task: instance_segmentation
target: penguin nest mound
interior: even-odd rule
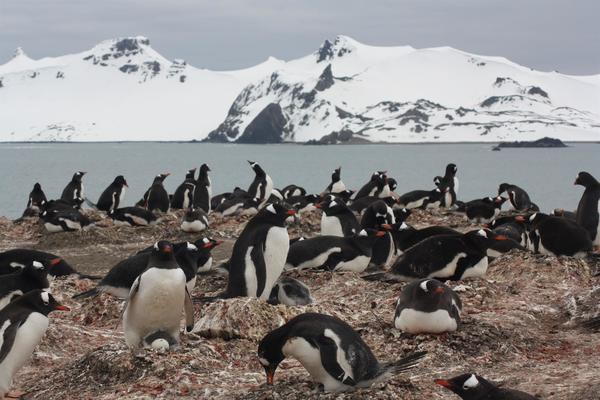
[[[581,320],[599,314],[600,288],[586,261],[513,252],[500,257],[491,264],[486,278],[450,283],[463,301],[462,324],[457,332],[440,335],[411,335],[399,332],[392,325],[395,302],[403,285],[366,281],[354,273],[333,274],[328,272],[295,271],[290,274],[309,286],[316,303],[305,307],[272,306],[255,299],[234,299],[196,306],[195,333],[182,335],[180,346],[167,353],[144,349],[133,355],[125,346],[119,319],[124,302],[106,295],[74,301],[70,296],[91,288],[92,282],[71,277],[54,280],[51,289],[58,299],[72,309],[71,313],[53,313],[48,331],[32,360],[16,377],[14,388],[28,392],[27,398],[49,400],[70,398],[118,399],[126,398],[305,399],[457,399],[452,393],[434,384],[433,379],[474,371],[498,383],[526,391],[545,399],[600,399],[600,376],[597,371],[600,334],[587,332],[577,326]],[[274,327],[308,310],[337,316],[356,328],[381,362],[397,359],[414,350],[427,350],[429,355],[416,368],[371,388],[343,394],[318,394],[306,371],[295,360],[285,360],[277,371],[273,387],[266,387],[264,373],[257,359],[256,352],[260,338]],[[80,270],[89,273],[103,273],[116,262],[159,237],[181,241],[177,220],[169,217],[155,227],[137,229],[112,227],[103,230],[103,243],[77,239],[89,232],[65,234],[65,242],[50,250],[64,257]],[[408,222],[420,226],[447,224],[464,231],[472,228],[459,215],[415,212]],[[211,227],[206,234],[227,239],[238,235],[248,217],[227,218],[211,217]],[[226,275],[213,274],[199,277],[193,296],[221,293],[226,284]],[[315,235],[319,225],[319,212],[305,216],[290,228],[290,237]],[[229,256],[232,239],[218,248],[215,265]],[[27,242],[27,228],[21,243]]]

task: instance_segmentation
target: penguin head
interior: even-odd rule
[[[446,176],[455,176],[457,172],[457,167],[454,163],[450,163],[446,166],[446,170],[445,172]]]
[[[43,290],[33,290],[18,298],[15,302],[19,301],[19,303],[25,305],[30,308],[42,314],[47,316],[50,312],[55,311],[71,311],[68,307],[64,306],[57,302],[55,298],[48,292]]]
[[[74,182],[81,182],[81,181],[83,177],[86,173],[87,172],[79,171],[73,175],[72,180]]]
[[[482,249],[486,249],[495,241],[503,241],[508,239],[505,235],[496,234],[489,229],[485,228],[483,229],[473,230],[468,232],[463,235],[466,241],[472,244],[476,247]]]
[[[205,163],[201,165],[200,170],[200,175],[203,175],[210,171],[211,171],[210,167]]]
[[[153,182],[154,184],[161,183],[171,174],[167,172],[165,173],[163,173],[159,174],[155,177]]]
[[[123,175],[118,175],[114,180],[114,184],[121,186],[129,187]]]
[[[36,191],[41,191],[42,189],[40,183],[37,183],[37,181],[34,185],[33,190]]]
[[[331,176],[331,179],[333,183],[340,181],[341,177],[341,166],[334,170]]]
[[[162,240],[155,243],[153,247],[152,254],[155,258],[156,257],[161,260],[171,260],[174,256],[174,247],[172,243],[168,241]]]
[[[265,371],[268,385],[273,385],[275,372],[278,366],[285,357],[282,350],[283,347],[288,338],[287,331],[289,325],[284,325],[270,332],[260,341],[258,349],[258,359]]]
[[[411,215],[411,211],[410,209],[402,208],[398,208],[393,210],[393,211],[395,217],[396,223],[401,223],[405,221]]]
[[[449,379],[436,379],[435,383],[452,391],[463,399],[477,399],[482,398],[488,392],[495,387],[495,386],[483,378],[475,374],[465,374]]]
[[[451,290],[441,282],[435,279],[428,279],[430,278],[419,281],[418,285],[417,296],[423,296],[430,297],[439,296],[444,293],[448,290]]]
[[[496,196],[493,200],[494,206],[498,208],[501,208],[504,203],[508,200],[508,198],[501,196]]]
[[[281,203],[275,202],[277,203],[269,203],[259,212],[258,216],[259,216],[269,223],[278,226],[284,226],[286,219],[296,214],[296,210],[293,209]]]
[[[434,177],[433,181],[436,186],[439,187],[442,182],[442,178],[441,176],[438,176]]]
[[[192,169],[188,170],[185,176],[185,179],[192,180],[196,179],[195,178],[196,167]]]
[[[388,178],[387,181],[388,185],[390,189],[390,191],[394,191],[397,187],[397,181],[393,178]]]
[[[39,284],[43,287],[49,287],[48,274],[50,268],[55,265],[59,264],[61,261],[60,257],[48,260],[40,261],[35,260],[25,266],[22,273],[27,276],[28,279],[35,282]]]
[[[330,215],[334,214],[347,208],[344,201],[336,196],[332,195],[327,195],[318,205],[317,203],[316,207],[322,209],[325,214]]]
[[[502,183],[499,185],[498,192],[498,196],[499,196],[503,193],[507,191],[508,191],[509,186],[511,186],[510,184],[506,183]]]
[[[199,239],[194,242],[194,245],[201,249],[205,249],[210,250],[222,244],[224,242],[219,240],[215,240],[211,238],[204,237],[204,238]]]
[[[579,172],[574,183],[576,185],[580,185],[586,187],[592,187],[600,185],[600,184],[590,173],[583,171]]]
[[[257,176],[260,176],[265,175],[265,172],[257,162],[255,162],[248,160],[248,162],[253,170]]]

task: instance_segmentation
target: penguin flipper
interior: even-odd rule
[[[90,200],[88,199],[90,198],[85,197],[84,200],[87,206],[95,210],[99,210],[98,209],[97,205]]]
[[[334,340],[324,335],[320,335],[316,341],[321,354],[321,362],[325,370],[335,379],[349,386],[355,386],[356,384],[351,375],[353,371],[347,371],[338,363],[338,346]]]
[[[13,346],[19,326],[26,321],[22,320],[10,320],[11,324],[5,330],[3,336],[3,340],[2,345],[0,348],[0,363],[4,362],[3,361],[8,355]]]
[[[141,278],[141,275],[136,278],[136,279],[132,285],[129,296],[126,300],[123,307],[116,325],[115,328],[116,329],[118,328],[122,321],[126,310],[130,302],[132,302],[139,290],[139,286]]]
[[[319,269],[324,269],[328,271],[334,271],[336,266],[340,264],[339,263],[344,261],[344,260],[341,256],[341,252],[336,252],[330,254],[325,262]]]
[[[93,297],[97,296],[100,292],[98,289],[98,287],[95,287],[91,289],[74,295],[73,294],[72,299],[82,298],[86,298]]]
[[[191,297],[187,287],[185,289],[185,298],[184,305],[186,320],[186,332],[191,332],[194,326],[194,309]]]
[[[253,295],[257,297],[261,296],[265,288],[266,278],[267,275],[266,266],[264,255],[264,242],[253,247],[251,253],[251,257],[254,264],[257,282],[257,288],[255,294],[247,294],[249,295]],[[271,290],[271,288],[268,289]]]

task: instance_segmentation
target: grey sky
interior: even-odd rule
[[[478,54],[504,56],[518,63],[541,70],[554,70],[574,74],[600,74],[600,0],[395,0],[370,1],[346,0],[127,0],[0,0],[0,63],[8,61],[17,46],[22,46],[32,58],[84,51],[104,39],[123,36],[142,35],[149,37],[154,48],[169,59],[184,58],[194,66],[215,69],[234,69],[254,65],[270,55],[287,60],[305,55],[317,49],[324,39],[343,33],[365,43],[376,45],[411,45],[415,47],[426,47],[447,45]]]

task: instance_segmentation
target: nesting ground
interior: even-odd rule
[[[311,288],[317,303],[309,307],[271,306],[254,299],[241,298],[196,307],[196,333],[182,336],[182,346],[164,355],[147,349],[133,355],[125,346],[119,316],[123,303],[107,295],[80,301],[71,300],[72,295],[91,287],[92,281],[71,277],[54,280],[51,289],[56,297],[71,308],[71,313],[52,313],[50,328],[32,360],[16,377],[13,389],[23,391],[27,399],[112,399],[135,398],[288,399],[323,398],[420,399],[453,399],[458,397],[432,383],[434,379],[474,371],[494,381],[529,392],[543,399],[600,399],[600,375],[597,370],[600,351],[600,334],[588,332],[578,327],[580,320],[599,313],[600,289],[598,279],[591,276],[595,268],[585,261],[513,252],[496,259],[491,265],[486,278],[453,283],[463,302],[463,323],[456,333],[440,335],[407,335],[392,327],[394,304],[402,285],[364,281],[355,273],[336,274],[305,271],[292,273]],[[295,315],[306,311],[316,311],[338,316],[358,330],[380,360],[393,360],[413,350],[428,350],[428,356],[416,369],[374,387],[340,395],[318,394],[306,371],[294,360],[284,360],[275,377],[275,386],[267,388],[263,371],[256,357],[257,342],[267,332]],[[178,231],[178,215],[167,215],[159,226],[137,229],[112,226],[109,220],[100,220],[98,228],[83,232],[48,234],[34,220],[16,224],[0,219],[0,248],[30,247],[59,254],[83,273],[103,274],[117,262],[160,238],[178,241],[196,238]],[[228,258],[235,238],[244,226],[246,217],[222,219],[213,216],[206,235],[226,241],[214,251],[216,265]],[[442,224],[464,230],[471,229],[459,215],[415,212],[408,222],[418,226]],[[226,274],[209,274],[199,278],[194,295],[218,293],[226,286]],[[290,227],[290,236],[311,236],[318,232],[319,214],[305,216],[301,223]]]

